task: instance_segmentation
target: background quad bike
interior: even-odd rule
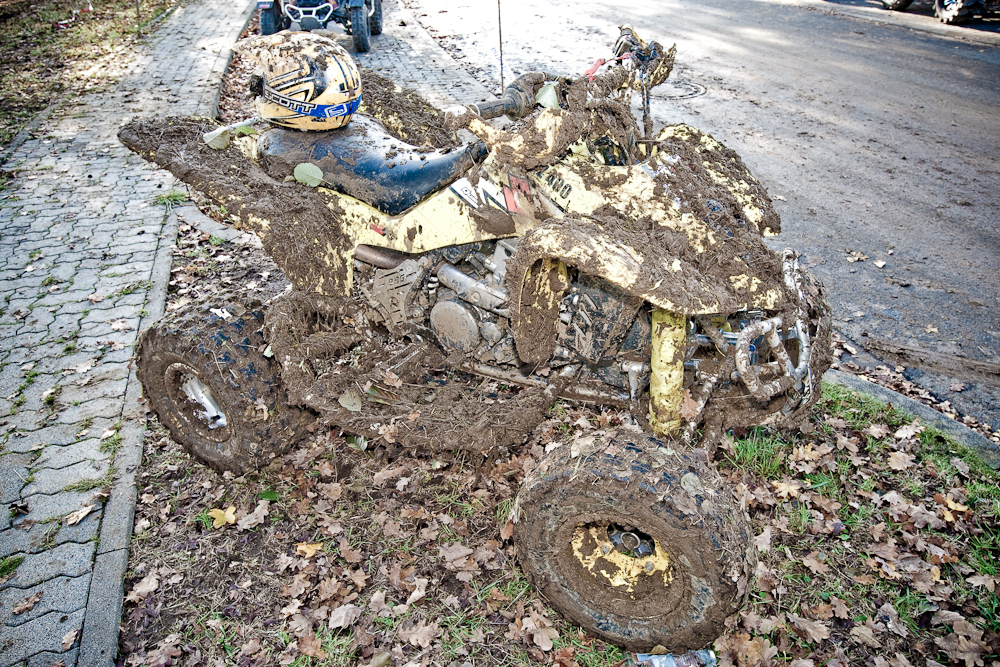
[[[383,29],[383,19],[382,0],[365,0],[364,6],[349,8],[346,0],[339,4],[326,22],[321,27],[325,29],[333,22],[341,23],[351,33],[356,52],[370,52],[370,37],[380,35]],[[275,0],[269,3],[260,3],[260,34],[269,35],[290,27],[292,21],[283,11],[284,0]],[[301,7],[314,7],[324,4],[325,0],[297,0],[295,5]]]
[[[519,562],[528,578],[559,612],[592,634],[630,650],[642,651],[661,645],[676,653],[705,647],[721,633],[757,564],[748,517],[703,450],[684,450],[637,430],[610,433],[603,439],[561,446],[548,453],[522,484],[513,513]],[[197,458],[217,470],[244,474],[261,467],[305,437],[317,414],[289,403],[280,378],[281,368],[263,337],[264,305],[226,295],[210,295],[168,314],[141,336],[137,349],[137,372],[151,406],[176,441]]]
[[[982,11],[985,7],[982,0],[934,0],[935,15],[945,24],[954,24],[969,17],[977,10]],[[883,5],[887,10],[902,11],[906,9],[912,4],[913,0],[882,0]]]

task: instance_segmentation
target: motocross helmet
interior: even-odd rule
[[[347,51],[330,38],[312,33],[283,33],[246,39],[238,43],[235,49],[258,62],[264,72],[255,85],[257,113],[265,120],[275,125],[302,130],[330,130],[346,125],[361,103],[361,81],[356,65]]]

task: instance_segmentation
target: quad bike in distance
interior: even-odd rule
[[[126,146],[224,204],[254,233],[292,282],[292,289],[263,305],[215,295],[173,312],[142,334],[137,350],[137,371],[152,409],[189,452],[217,469],[245,473],[265,465],[300,440],[315,415],[343,432],[409,447],[488,450],[520,444],[558,399],[629,408],[636,426],[601,432],[551,450],[523,482],[512,513],[519,561],[530,581],[558,611],[596,636],[634,651],[661,646],[677,654],[709,645],[749,588],[756,562],[748,515],[712,463],[710,452],[728,428],[762,424],[795,425],[815,403],[830,355],[830,312],[821,287],[799,264],[795,252],[774,253],[763,240],[781,228],[770,199],[733,151],[686,124],[641,131],[628,102],[668,78],[675,53],[624,28],[607,69],[575,80],[542,72],[523,74],[498,101],[460,107],[445,116],[371,72],[363,75],[369,116],[358,114],[335,130],[312,132],[273,127],[213,150],[199,140],[209,126],[199,119],[135,120],[118,134]],[[265,67],[262,89],[275,89],[291,69],[268,58],[274,45],[332,57],[319,35],[297,34],[243,44]],[[479,387],[448,379],[454,370],[485,378]],[[461,147],[449,132],[458,126],[479,138]],[[486,122],[503,113],[517,121],[505,131]],[[313,102],[300,95],[293,104],[300,114]],[[285,115],[276,124],[313,122]],[[500,391],[521,388],[501,401]]]
[[[1000,1],[996,0],[934,0],[934,14],[943,23],[951,25],[971,18],[975,15],[1000,12]],[[904,11],[912,4],[913,0],[882,0],[883,6],[887,9],[897,11]]]
[[[371,50],[370,37],[380,35],[383,29],[383,19],[382,0],[282,0],[258,0],[257,5],[260,21],[260,34],[265,36],[275,34],[281,30],[304,31],[327,29],[334,23],[340,23],[352,37],[355,50],[360,53],[365,53]]]

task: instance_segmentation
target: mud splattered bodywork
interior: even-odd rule
[[[483,141],[471,147],[454,147],[447,120],[410,91],[401,91],[383,78],[364,73],[370,116],[338,131],[305,134],[273,129],[239,139],[222,151],[206,147],[199,136],[212,126],[201,119],[134,120],[119,133],[125,145],[217,200],[257,235],[299,292],[330,303],[343,317],[353,294],[369,304],[351,316],[419,341],[437,340],[439,350],[465,369],[548,393],[639,407],[649,385],[648,418],[654,432],[666,435],[706,422],[711,437],[722,425],[794,420],[816,396],[829,333],[828,312],[820,288],[793,263],[769,250],[763,238],[780,232],[780,222],[766,193],[734,152],[689,125],[668,126],[650,141],[637,141],[638,128],[616,93],[628,80],[617,73],[564,85],[563,108],[536,111],[509,131],[500,131],[470,113],[463,124]],[[323,384],[321,371],[285,379],[298,402],[350,422],[339,404],[339,384]],[[289,362],[305,363],[291,313],[283,320],[268,316],[274,344]],[[295,166],[304,161],[320,166],[325,181],[313,189],[290,180]],[[760,340],[737,341],[740,331],[765,319],[775,332],[761,350]],[[586,310],[613,292],[619,294],[615,314]],[[600,291],[586,292],[588,276],[606,281]],[[732,420],[711,399],[726,394]],[[775,382],[782,390],[768,394],[753,387]],[[400,416],[374,404],[370,409],[391,420]],[[741,372],[757,384],[752,387],[734,380]],[[737,355],[753,347],[752,359]]]

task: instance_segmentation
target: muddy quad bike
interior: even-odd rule
[[[945,24],[954,24],[970,18],[976,14],[981,14],[1000,11],[1000,3],[996,0],[934,0],[935,15]],[[911,5],[913,0],[882,0],[883,6],[887,9],[897,11],[903,11]]]
[[[597,434],[552,449],[525,480],[513,513],[519,561],[528,577],[555,608],[593,634],[635,651],[661,645],[674,652],[703,647],[717,637],[752,578],[756,560],[745,510],[711,463],[709,451],[729,427],[796,424],[817,398],[830,354],[830,314],[821,287],[798,263],[795,253],[775,254],[763,238],[779,231],[779,220],[765,192],[733,151],[688,125],[673,125],[643,139],[628,100],[667,79],[675,53],[625,30],[607,70],[575,80],[543,73],[527,73],[509,86],[502,99],[443,113],[371,72],[362,72],[365,103],[348,126],[327,133],[271,129],[235,139],[218,151],[201,143],[205,119],[134,120],[118,134],[127,146],[223,204],[254,232],[293,284],[291,289],[264,305],[214,295],[172,313],[142,334],[137,350],[138,373],[151,406],[187,451],[218,469],[244,473],[264,465],[299,440],[312,413],[352,437],[431,449],[489,450],[521,443],[558,398],[631,409],[636,426]],[[479,141],[458,147],[451,128],[470,130]],[[518,122],[502,131],[486,121],[505,113]],[[479,375],[481,382],[461,381],[455,370]]]
[[[382,0],[345,0],[340,3],[334,0],[259,0],[257,4],[260,20],[260,34],[267,36],[284,29],[308,31],[326,29],[334,23],[340,23],[352,37],[355,50],[360,53],[370,52],[371,46],[370,37],[380,35],[383,29],[383,19]]]

